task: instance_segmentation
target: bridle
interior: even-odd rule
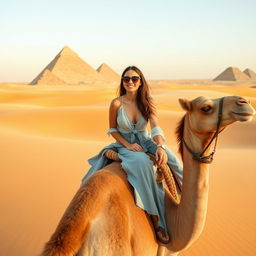
[[[210,141],[202,152],[200,153],[193,152],[192,150],[187,144],[183,138],[183,142],[187,149],[192,155],[194,160],[196,160],[202,163],[210,164],[213,160],[213,157],[216,150],[218,136],[220,132],[222,132],[224,129],[224,128],[220,131],[220,126],[222,118],[222,114],[224,98],[223,96],[220,100],[219,104],[218,119],[216,131]],[[213,150],[208,156],[202,156],[209,147],[213,141],[215,138],[215,142]]]

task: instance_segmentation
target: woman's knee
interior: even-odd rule
[[[152,162],[149,157],[145,152],[134,152],[134,153],[131,159],[132,160],[134,164],[139,165],[151,164]]]
[[[139,166],[152,165],[152,162],[149,157],[145,152],[144,152],[126,151],[121,154],[120,158],[128,164],[133,164],[131,165]]]

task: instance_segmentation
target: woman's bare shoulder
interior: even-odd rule
[[[117,109],[121,106],[121,98],[119,97],[116,98],[111,101],[110,107],[112,108]]]

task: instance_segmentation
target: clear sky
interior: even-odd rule
[[[243,70],[248,67],[256,71],[256,0],[250,0],[135,0],[126,1],[120,0],[72,0],[10,0],[1,2],[0,23],[0,81],[31,81],[55,56],[66,45],[72,49],[91,66],[96,68],[104,61],[120,74],[127,65],[137,65],[145,74],[147,79],[184,79],[213,78],[229,66],[236,66]]]

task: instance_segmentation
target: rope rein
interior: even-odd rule
[[[162,182],[164,180],[167,186],[171,198],[174,203],[174,204],[178,205],[180,203],[180,199],[179,195],[177,191],[177,185],[181,191],[179,184],[176,180],[175,182],[175,177],[169,167],[168,164],[164,164],[157,168],[156,175],[156,181],[158,184]],[[109,149],[105,152],[105,156],[109,159],[115,161],[121,161],[119,157],[118,156],[117,152],[111,149]],[[152,153],[147,153],[154,164],[156,167],[156,162],[155,155],[151,154]]]

